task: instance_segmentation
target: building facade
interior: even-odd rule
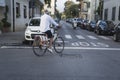
[[[0,21],[3,17],[4,19],[4,15],[5,5],[5,0],[0,0]]]
[[[7,20],[10,24],[11,22],[11,31],[18,31],[23,30],[25,29],[25,25],[29,20],[30,18],[35,16],[38,15],[40,16],[42,7],[44,4],[44,0],[0,0],[0,11],[3,13],[0,13],[0,19],[4,18],[5,17],[4,14],[5,10],[6,12],[5,7],[6,6],[8,7],[7,16]],[[3,4],[4,2],[4,6]]]
[[[88,19],[91,20],[95,20],[99,18],[98,15],[99,14],[95,12],[97,9],[99,5],[99,0],[89,0],[90,4],[90,6],[88,10]]]
[[[51,15],[55,15],[55,11],[56,5],[57,0],[51,0],[50,6],[47,5],[49,4],[45,4],[44,7],[44,9],[46,9],[50,11]]]
[[[106,20],[110,20],[114,22],[116,24],[120,22],[120,3],[119,2],[120,0],[104,0],[103,11],[103,19]]]

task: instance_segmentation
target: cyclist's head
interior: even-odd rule
[[[49,14],[49,12],[46,8],[46,10],[44,10],[44,13]]]

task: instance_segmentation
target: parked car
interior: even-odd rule
[[[94,21],[89,21],[87,25],[87,30],[92,31],[94,31],[96,24],[96,22]]]
[[[86,20],[86,19],[82,21],[80,28],[85,29],[86,29],[87,25],[89,20]]]
[[[99,20],[97,23],[95,28],[94,31],[96,33],[99,35],[100,34],[108,34],[112,35],[114,32],[114,28],[115,26],[113,22],[111,21],[109,21]]]
[[[33,41],[35,35],[40,34],[41,33],[39,29],[40,25],[41,18],[39,17],[33,17],[35,18],[31,18],[29,22],[27,23],[26,24],[27,27],[25,31],[25,40],[28,41]]]
[[[82,23],[82,19],[80,18],[78,18],[77,21],[77,27],[80,27]]]
[[[114,41],[119,41],[120,39],[120,23],[117,25],[116,25],[114,29],[114,33],[113,37]]]

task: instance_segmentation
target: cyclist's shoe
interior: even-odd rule
[[[51,53],[53,53],[53,50],[50,48],[48,48],[48,51]]]

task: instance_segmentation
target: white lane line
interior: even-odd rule
[[[120,48],[98,48],[86,47],[64,47],[64,49],[69,50],[69,49],[72,50],[78,50],[76,49],[85,50],[116,50],[120,51]],[[2,46],[1,49],[31,49],[33,47],[29,47],[19,46]]]
[[[88,35],[86,35],[91,39],[99,39],[94,36]]]
[[[110,38],[103,36],[97,36],[99,37],[106,40],[110,40]]]
[[[71,35],[65,35],[65,38],[70,39],[72,39]]]
[[[120,48],[98,48],[86,47],[65,47],[65,49],[73,49],[77,50],[75,49],[86,50],[120,50]]]
[[[79,39],[86,39],[81,35],[77,35],[75,36]]]
[[[33,47],[23,46],[1,46],[2,49],[22,49],[31,48]]]

